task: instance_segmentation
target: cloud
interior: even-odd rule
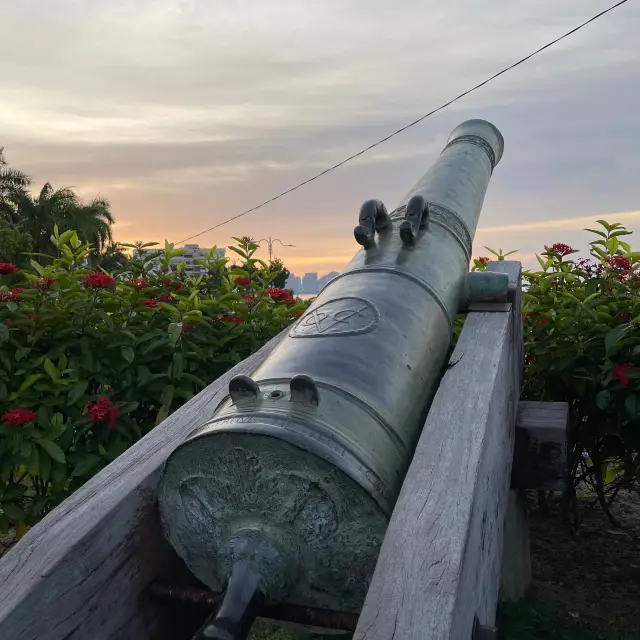
[[[565,229],[582,230],[586,224],[595,226],[596,215],[568,218],[552,219],[533,222],[527,222],[491,227],[479,227],[476,234],[516,233],[514,234],[525,233],[532,230]],[[613,223],[617,222],[624,223],[630,221],[640,220],[640,211],[630,211],[632,212],[613,213],[607,214],[607,223]]]
[[[116,238],[159,240],[185,238],[260,203],[396,130],[609,5],[602,0],[515,0],[511,2],[462,0],[425,6],[417,1],[295,0],[211,2],[204,0],[141,0],[137,2],[85,0],[0,0],[3,19],[0,131],[8,160],[33,174],[35,181],[74,186],[87,198],[99,192],[112,200]],[[477,237],[492,245],[517,241],[528,255],[538,251],[554,230],[580,234],[578,227],[528,226],[636,210],[640,199],[637,104],[640,92],[640,53],[636,44],[640,25],[640,8],[629,3],[472,95],[347,165],[281,200],[198,239],[204,245],[226,245],[233,234],[277,235],[297,247],[286,256],[303,270],[326,258],[333,266],[353,249],[352,229],[361,201],[376,196],[392,208],[436,158],[453,127],[468,117],[485,117],[500,127],[506,139],[505,155],[491,180]],[[326,247],[338,248],[334,258]]]

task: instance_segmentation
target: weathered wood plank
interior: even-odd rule
[[[519,304],[509,310],[469,314],[451,361],[457,363],[446,372],[433,403],[389,526],[354,638],[358,640],[460,640],[471,637],[475,614],[482,624],[493,624],[499,591],[503,544],[503,529],[507,508],[516,414],[520,389],[522,324]],[[514,281],[519,283],[520,264],[503,267],[515,272]]]
[[[524,401],[519,404],[518,411],[511,485],[515,489],[536,489],[548,491],[564,491],[568,489],[571,481],[569,464],[568,427],[569,407],[567,402],[540,402]]]
[[[504,601],[513,601],[518,600],[524,596],[531,582],[531,563],[526,500],[523,491],[510,490],[505,524],[500,599]]]
[[[260,364],[282,337],[281,333],[259,351],[210,385],[82,487],[26,534],[10,552],[0,559],[0,639],[5,640],[119,640],[179,640],[183,637],[171,623],[175,615],[166,615],[166,606],[152,604],[144,593],[153,578],[175,577],[182,564],[162,536],[156,506],[156,487],[165,460],[193,429],[209,418],[226,391],[231,377],[240,373],[249,374]]]

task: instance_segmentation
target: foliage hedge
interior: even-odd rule
[[[241,258],[242,267],[231,266],[212,251],[201,263],[204,275],[191,277],[169,268],[169,260],[185,252],[168,244],[159,252],[160,268],[151,258],[129,260],[125,271],[111,275],[89,268],[92,248],[81,242],[73,230],[60,235],[56,229],[52,241],[59,255],[43,258],[44,267],[33,258],[28,269],[19,269],[9,263],[0,263],[0,512],[0,532],[15,524],[21,533],[180,406],[238,362],[249,356],[301,314],[306,305],[284,290],[271,286],[281,271],[253,257],[258,245],[249,238],[237,238],[232,250]]]
[[[553,244],[537,257],[540,269],[523,273],[523,310],[526,360],[523,399],[547,401],[567,401],[570,406],[570,436],[573,450],[572,473],[576,484],[585,481],[595,490],[603,508],[614,521],[609,506],[621,488],[640,481],[640,252],[634,252],[624,238],[632,233],[621,225],[599,220],[597,229],[586,229],[593,236],[589,257],[576,259],[576,250],[564,243]],[[474,263],[474,269],[485,269],[489,258],[479,258]],[[507,254],[492,252],[499,260]]]
[[[202,261],[203,275],[193,278],[169,269],[169,260],[185,252],[168,244],[159,252],[160,268],[151,258],[132,260],[111,275],[91,269],[92,251],[72,230],[59,235],[56,229],[52,241],[59,254],[23,269],[0,262],[0,531],[14,525],[22,532],[206,385],[259,348],[302,313],[307,305],[273,284],[282,277],[281,265],[267,264],[254,258],[258,245],[249,238],[236,238],[237,245],[229,248],[241,258],[241,268],[211,253]],[[526,359],[523,398],[570,402],[574,482],[587,482],[595,489],[606,512],[620,488],[640,480],[640,255],[623,239],[631,233],[620,225],[599,221],[588,258],[575,260],[575,250],[563,243],[553,244],[537,257],[541,269],[524,273],[523,311]],[[475,259],[472,269],[485,270],[489,257]],[[501,252],[492,252],[499,261],[510,255]]]

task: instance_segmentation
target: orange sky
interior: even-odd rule
[[[31,173],[37,191],[45,181],[75,188],[86,200],[99,194],[111,200],[117,240],[178,241],[271,198],[411,122],[607,7],[607,0],[490,0],[424,4],[410,0],[289,0],[214,2],[191,0],[81,0],[49,0],[45,3],[4,2],[2,12],[0,95],[0,142],[11,165]],[[584,249],[590,238],[579,230],[597,218],[623,221],[636,230],[640,205],[640,120],[636,114],[640,93],[640,3],[628,3],[559,44],[336,171],[243,218],[194,240],[202,246],[229,245],[231,236],[276,237],[296,247],[274,249],[293,272],[341,270],[357,249],[352,233],[362,201],[376,196],[392,209],[434,161],[455,126],[470,117],[493,121],[505,137],[505,154],[490,183],[474,251],[484,255],[483,245],[519,249],[525,263],[546,244],[562,241]]]

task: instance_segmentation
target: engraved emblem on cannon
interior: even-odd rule
[[[379,321],[379,315],[375,306],[362,298],[346,297],[332,300],[317,307],[311,309],[292,328],[289,335],[296,338],[307,337],[338,336],[355,335],[365,333],[375,329]]]

